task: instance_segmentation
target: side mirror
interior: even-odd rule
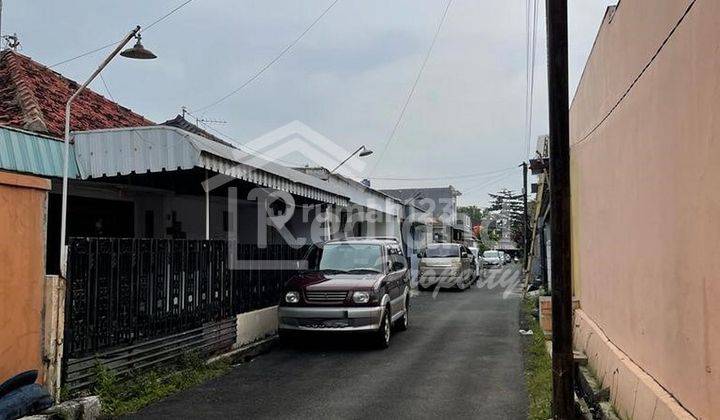
[[[417,252],[417,257],[419,258],[423,258],[423,254],[424,253],[420,252],[418,254]]]
[[[461,254],[462,259],[463,258],[467,258],[468,257],[468,253],[463,251]]]

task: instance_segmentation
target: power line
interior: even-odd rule
[[[101,72],[99,75],[99,76],[107,93],[112,101],[116,103],[117,106],[117,102],[113,96]]]
[[[448,179],[454,179],[469,178],[486,176],[493,175],[506,172],[511,170],[515,170],[515,166],[512,167],[493,171],[473,173],[458,175],[454,175],[431,177],[406,177],[404,178],[400,177],[396,178],[390,177],[371,177],[368,179],[375,180],[403,181],[428,181]]]
[[[514,174],[513,172],[510,172],[499,176],[495,178],[474,186],[470,188],[463,191],[463,193],[465,193],[476,190],[480,188],[486,187],[493,184],[501,181],[505,179]]]
[[[694,6],[696,0],[692,0],[688,5],[684,12],[663,41],[653,55],[640,72],[630,84],[617,101],[598,123],[586,134],[573,145],[577,145],[587,140],[611,115],[626,98],[648,69],[659,55]]]
[[[73,57],[69,58],[48,66],[48,68],[51,68],[62,65],[75,60],[95,53],[116,45],[121,41],[114,41],[101,46],[85,52]],[[174,13],[194,0],[187,0],[181,4],[155,20],[141,29],[141,32],[146,31],[157,24],[161,22]]]
[[[239,92],[249,85],[284,56],[287,53],[322,19],[340,0],[334,0],[328,7],[324,9],[322,13],[318,16],[290,43],[277,55],[269,61],[237,88],[207,105],[193,110],[193,112],[201,112],[210,108],[224,101],[233,95]]]
[[[527,158],[530,152],[530,147],[532,140],[532,125],[533,121],[534,99],[535,64],[537,31],[538,21],[538,5],[539,1],[535,0],[533,11],[532,38],[531,46],[530,75],[530,82],[529,105],[528,103],[529,111],[527,133],[527,141],[525,155],[523,161]]]
[[[525,105],[525,124],[524,141],[520,144],[524,144],[523,154],[524,152],[523,161],[527,158],[530,152],[534,103],[535,60],[538,19],[538,0],[526,0],[526,90]]]
[[[277,163],[282,163],[290,167],[296,167],[302,165],[298,162],[293,162],[266,155],[258,150],[241,143],[225,133],[208,124],[200,119],[189,111],[185,110],[185,113],[196,119],[196,121],[206,129],[214,132],[230,143],[234,146],[246,152],[246,153],[255,154],[269,161]]]
[[[440,32],[445,21],[450,7],[452,4],[453,0],[448,0],[437,28],[413,84],[403,105],[400,113],[390,133],[378,158],[375,163],[371,172],[375,171],[382,160],[391,143],[404,116],[408,106],[412,98],[435,45]]]
[[[157,24],[161,22],[174,13],[186,5],[193,1],[194,0],[186,0],[186,1],[182,3],[162,16],[158,18],[154,21],[147,25],[142,28],[140,32],[148,31],[151,28]]]
[[[119,41],[114,41],[114,42],[106,44],[102,46],[86,52],[65,60],[55,63],[47,67],[51,68],[62,65],[64,64],[100,51],[106,49],[119,43]]]

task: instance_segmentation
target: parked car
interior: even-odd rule
[[[492,267],[498,267],[502,266],[502,261],[500,257],[500,251],[494,250],[488,250],[483,253],[483,262],[485,266]]]
[[[410,294],[410,275],[400,242],[396,239],[382,238],[349,238],[327,242],[320,246],[312,246],[306,256],[308,269],[292,277],[285,285],[278,310],[279,322],[279,334],[282,340],[299,333],[317,331],[348,332],[366,332],[381,349],[389,346],[393,325],[398,330],[406,330],[409,324]]]
[[[454,287],[464,291],[474,282],[476,269],[473,255],[468,248],[463,245],[448,243],[437,243],[431,244],[417,256],[420,258],[419,271],[419,279],[418,284],[420,288],[427,289],[432,287],[449,288]]]
[[[476,280],[480,275],[480,273],[482,265],[482,257],[481,257],[479,252],[479,248],[475,247],[468,247],[473,256],[474,261],[476,270],[475,269],[475,274]]]

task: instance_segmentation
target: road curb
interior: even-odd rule
[[[280,338],[276,335],[274,335],[260,340],[211,358],[206,361],[207,365],[222,360],[230,359],[231,363],[243,362],[270,351],[274,347],[278,344]]]

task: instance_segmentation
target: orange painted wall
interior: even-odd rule
[[[41,370],[42,334],[43,284],[45,271],[45,250],[47,191],[50,187],[49,181],[41,178],[0,172],[0,382],[22,371],[33,369]]]
[[[720,419],[720,0],[697,0],[657,57],[613,112],[602,122],[692,3],[687,0],[622,0],[613,17],[606,15],[571,107],[571,165],[574,280],[583,310],[604,332],[610,340],[695,416]]]

